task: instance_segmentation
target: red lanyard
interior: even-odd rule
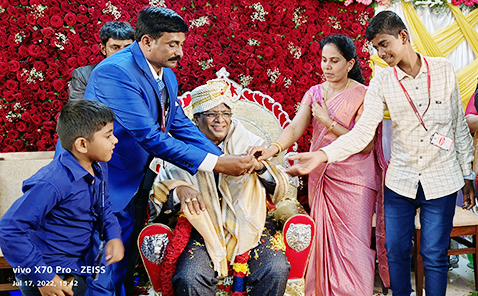
[[[165,99],[165,92],[163,87],[162,92],[162,96],[161,101],[160,99],[162,105],[161,108],[162,117],[161,128],[162,132],[165,133],[166,127],[165,106],[166,108]]]
[[[424,123],[423,118],[425,114],[428,110],[430,106],[431,102],[431,84],[430,71],[428,63],[424,57],[423,59],[427,68],[427,72],[428,92],[428,96],[429,100],[428,105],[422,116],[421,116],[416,108],[414,103],[413,103],[411,98],[409,94],[405,88],[402,84],[398,77],[396,68],[394,68],[394,72],[395,76],[403,91],[416,116],[426,131],[428,131]]]

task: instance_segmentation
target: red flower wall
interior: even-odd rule
[[[367,63],[369,55],[365,45],[365,28],[373,14],[373,9],[355,2],[348,6],[338,2],[321,2],[314,0],[244,1],[198,1],[184,0],[174,1],[154,0],[148,1],[112,0],[79,0],[75,2],[52,0],[0,0],[0,152],[54,150],[56,117],[63,105],[67,102],[69,81],[74,68],[102,61],[98,46],[99,40],[98,32],[103,23],[114,20],[130,21],[134,27],[138,10],[148,5],[160,5],[173,9],[183,16],[191,27],[184,48],[185,55],[176,71],[181,93],[190,90],[215,76],[215,72],[224,66],[231,74],[230,78],[254,90],[260,90],[282,104],[287,112],[293,116],[297,104],[308,89],[321,81],[320,58],[320,40],[330,34],[340,33],[349,36],[355,40],[364,76],[369,77],[371,73]],[[299,140],[299,151],[309,150],[310,130]]]

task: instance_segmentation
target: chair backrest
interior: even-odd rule
[[[236,82],[228,78],[230,74],[223,68],[215,74],[218,78],[223,80],[231,86],[231,91],[233,95],[233,117],[239,120],[249,130],[258,136],[264,139],[267,145],[276,139],[284,128],[288,126],[291,121],[288,114],[283,110],[282,106],[271,97],[259,91],[253,91],[240,85]],[[192,119],[193,117],[190,92],[187,92],[178,98],[180,101],[187,116]],[[297,143],[294,143],[289,149],[278,156],[278,162],[286,167],[290,164],[284,161],[284,155],[288,152],[297,152]]]
[[[0,218],[8,210],[15,200],[22,196],[22,182],[27,179],[37,172],[41,168],[51,162],[55,153],[48,151],[46,152],[24,152],[4,153],[0,153]]]
[[[5,213],[8,210],[15,200],[22,196],[22,182],[27,179],[37,172],[41,168],[51,162],[55,153],[52,150],[47,152],[24,152],[4,153],[0,153],[0,217],[2,217]],[[2,254],[0,249],[0,251],[0,257]]]

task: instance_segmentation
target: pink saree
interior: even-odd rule
[[[369,296],[373,294],[375,271],[375,252],[371,248],[371,241],[372,219],[378,197],[382,192],[381,180],[382,172],[374,151],[367,154],[358,153],[341,162],[329,164],[323,164],[311,173],[309,177],[309,203],[312,217],[316,224],[316,237],[309,262],[305,280],[305,296],[327,296],[338,295]],[[339,124],[350,129],[354,126],[356,116],[362,113],[366,86],[358,85],[342,92],[326,102],[330,117]],[[333,142],[338,137],[313,118],[313,136],[310,150],[315,151]],[[317,100],[322,106],[323,100],[320,85],[315,85],[305,95],[301,103],[311,106],[313,98]],[[375,140],[376,147],[381,141]]]

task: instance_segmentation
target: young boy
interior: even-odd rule
[[[107,189],[105,185],[107,174],[105,162],[110,160],[117,140],[113,133],[113,123],[115,116],[111,109],[102,103],[82,100],[65,105],[58,118],[57,131],[64,149],[60,155],[23,183],[23,196],[17,200],[0,220],[0,246],[5,257],[16,273],[17,280],[15,284],[19,285],[23,295],[74,295],[83,295],[86,289],[86,276],[92,273],[101,273],[105,268],[84,258],[93,258],[98,254],[88,254],[92,246],[92,236],[94,231],[98,231],[108,241],[105,247],[106,265],[122,260],[124,252],[119,224],[112,212]],[[71,281],[64,281],[72,275],[76,278]]]
[[[366,34],[381,58],[390,66],[371,81],[364,102],[364,113],[352,130],[321,150],[288,158],[299,162],[288,171],[294,175],[309,173],[321,163],[340,161],[362,150],[373,138],[377,125],[381,122],[384,109],[389,109],[392,122],[392,154],[386,177],[384,194],[385,242],[389,267],[390,285],[394,295],[411,295],[410,257],[411,239],[415,229],[414,220],[416,210],[420,207],[421,235],[421,251],[425,272],[425,289],[427,295],[445,296],[447,283],[447,252],[454,214],[457,191],[463,187],[464,199],[464,208],[469,209],[475,205],[471,164],[473,157],[473,142],[464,115],[457,78],[452,65],[444,58],[425,57],[413,50],[409,40],[409,34],[401,18],[390,10],[378,13],[370,22]]]

